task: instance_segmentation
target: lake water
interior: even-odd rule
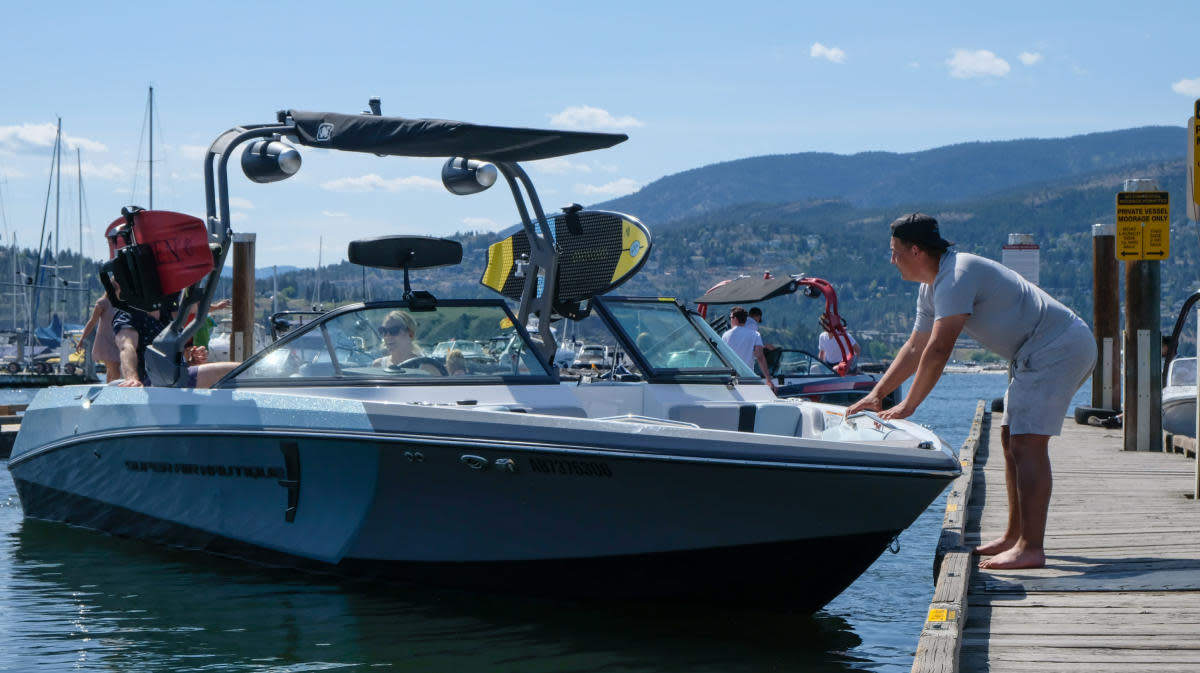
[[[944,493],[899,539],[900,553],[885,552],[861,578],[821,612],[806,616],[712,610],[619,607],[470,595],[336,580],[196,553],[167,549],[55,524],[24,520],[8,469],[0,467],[0,671],[320,671],[324,670],[586,672],[683,671],[909,671],[932,593],[932,561],[944,510]],[[1001,396],[1007,381],[1005,374],[946,374],[915,416],[958,449],[966,438],[977,400]],[[1077,395],[1072,407],[1090,401],[1090,382]]]

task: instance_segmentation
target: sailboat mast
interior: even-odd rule
[[[52,300],[50,312],[51,318],[59,308],[58,291],[59,282],[58,277],[58,269],[60,238],[60,212],[61,190],[61,165],[62,155],[61,130],[60,133],[60,140],[57,145],[55,200],[55,229],[53,245],[53,267]]]
[[[31,281],[31,290],[32,294],[31,309],[28,316],[29,320],[29,327],[26,337],[32,340],[32,335],[39,311],[39,290],[41,282],[41,275],[46,246],[46,227],[48,215],[50,191],[54,184],[55,172],[60,155],[61,135],[61,118],[58,118],[54,150],[52,154],[51,174],[48,183],[41,230],[38,240],[38,252],[35,264],[35,272]]]
[[[149,200],[149,209],[154,210],[153,197],[153,180],[154,172],[153,165],[154,161],[153,150],[154,124],[153,109],[153,86],[149,86],[149,93],[148,101],[149,111]]]
[[[88,293],[84,292],[85,288],[84,283],[83,231],[83,195],[81,161],[81,151],[77,146],[77,176],[79,211],[79,239],[78,256],[79,268],[78,278],[80,293],[80,311],[74,315],[78,316],[82,316],[86,314],[88,301]]]

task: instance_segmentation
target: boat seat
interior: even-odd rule
[[[756,411],[754,433],[790,436],[798,436],[802,414],[800,408],[793,404],[775,404],[770,403],[759,405]]]
[[[667,414],[668,419],[693,424],[702,428],[736,431],[741,430],[750,431],[753,427],[755,412],[755,404],[747,404],[723,402],[695,402],[688,404],[682,404],[670,407]]]

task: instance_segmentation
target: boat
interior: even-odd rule
[[[951,448],[931,431],[908,421],[885,421],[870,413],[846,416],[845,407],[774,396],[698,315],[674,299],[617,296],[610,291],[639,269],[650,249],[649,231],[632,216],[572,208],[547,216],[520,162],[606,148],[626,139],[625,135],[485,126],[448,121],[381,116],[376,102],[373,114],[353,115],[287,110],[273,123],[236,126],[214,140],[205,157],[207,224],[214,268],[179,294],[180,312],[146,352],[152,387],[72,386],[42,390],[28,408],[8,465],[26,516],[179,547],[322,572],[481,591],[572,599],[693,601],[801,612],[816,611],[853,582],[962,470]],[[277,180],[299,169],[301,146],[391,156],[447,156],[442,180],[454,194],[477,193],[502,176],[514,195],[523,230],[492,248],[482,282],[504,296],[481,299],[443,298],[412,287],[409,276],[461,261],[461,245],[446,238],[395,236],[350,243],[351,262],[403,272],[405,293],[399,299],[343,305],[290,329],[208,389],[185,388],[186,366],[178,355],[209,306],[230,243],[227,162],[243,144],[242,169],[255,182]],[[548,360],[556,352],[552,321],[588,321],[618,347],[609,372],[560,373]],[[490,359],[450,375],[438,359],[419,355],[381,367],[379,354],[410,319],[418,341],[433,344],[454,339],[490,342]],[[162,302],[136,288],[127,296]],[[536,333],[525,328],[539,315]]]
[[[848,334],[838,311],[836,290],[827,280],[801,274],[777,277],[767,273],[760,277],[743,276],[718,283],[696,300],[699,313],[707,318],[709,305],[754,304],[799,292],[810,298],[825,298],[825,307],[819,318],[820,324],[828,328],[841,353],[841,361],[832,366],[807,350],[782,347],[768,349],[765,354],[771,377],[775,380],[777,396],[788,398],[801,398],[841,405],[849,405],[870,394],[883,372],[869,373],[853,365],[855,360]],[[901,401],[900,387],[882,399],[883,408],[889,408]],[[728,328],[728,316],[718,315],[710,320],[718,331]]]
[[[1200,300],[1200,291],[1196,291],[1186,298],[1178,315],[1171,334],[1165,341],[1166,351],[1163,358],[1163,384],[1161,401],[1162,429],[1166,433],[1196,438],[1197,371],[1197,357],[1176,357],[1181,336],[1189,315],[1196,302]]]
[[[1196,357],[1180,357],[1173,359],[1170,363],[1162,392],[1162,431],[1172,434],[1196,438],[1197,368]]]

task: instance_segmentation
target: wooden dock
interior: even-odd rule
[[[1007,510],[999,426],[993,427],[981,403],[973,434],[960,453],[965,475],[951,486],[941,539],[934,599],[919,642],[912,670],[957,672],[1062,671],[1097,673],[1144,671],[1200,671],[1200,506],[1192,496],[1197,482],[1197,463],[1185,444],[1167,442],[1167,453],[1122,452],[1122,431],[1075,425],[1069,418],[1062,435],[1050,441],[1054,486],[1046,534],[1047,568],[1032,570],[987,571],[976,568],[969,548],[1002,533]]]
[[[28,405],[0,405],[0,459],[7,459],[10,455],[17,434],[20,428],[21,416]]]

